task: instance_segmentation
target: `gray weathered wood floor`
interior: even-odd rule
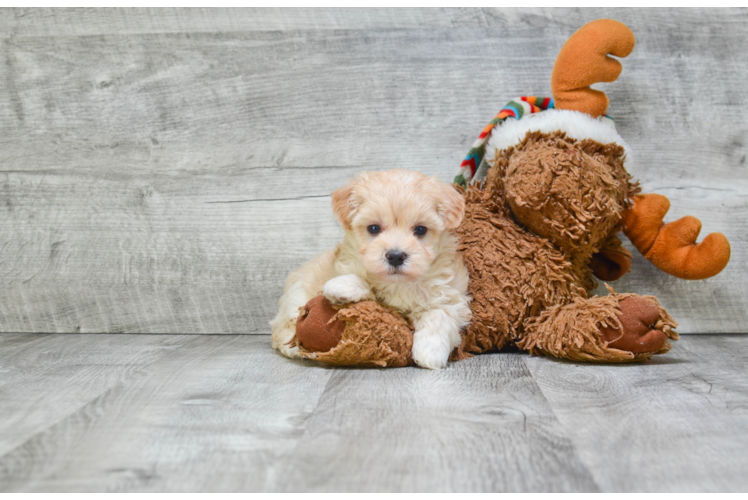
[[[268,336],[212,335],[0,334],[0,491],[592,491],[746,491],[748,481],[748,336],[691,335],[678,342],[669,354],[646,364],[621,366],[581,365],[512,353],[478,356],[436,372],[415,368],[380,370],[328,369],[309,362],[284,359],[270,348]]]
[[[329,193],[357,172],[397,167],[415,169],[449,180],[480,131],[508,100],[520,95],[548,95],[552,63],[565,40],[584,23],[603,16],[622,20],[636,33],[637,43],[618,82],[602,85],[611,99],[609,113],[637,156],[631,171],[647,191],[665,194],[673,201],[669,220],[689,214],[702,218],[705,232],[722,231],[732,241],[733,260],[720,276],[701,282],[682,281],[662,273],[637,254],[631,273],[614,284],[617,291],[657,295],[679,322],[683,333],[746,332],[748,291],[748,163],[748,9],[602,9],[0,9],[0,332],[266,333],[287,273],[336,243],[342,237],[329,208]]]

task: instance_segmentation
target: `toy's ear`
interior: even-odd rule
[[[465,206],[465,202],[464,198],[451,184],[440,182],[441,195],[442,197],[438,210],[438,212],[444,222],[445,230],[453,230],[459,227],[464,215]]]
[[[333,213],[340,224],[347,230],[352,230],[351,218],[356,206],[353,197],[353,192],[358,180],[353,180],[348,184],[334,191],[331,196],[332,200],[331,202]]]

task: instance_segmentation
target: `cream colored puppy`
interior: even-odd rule
[[[469,322],[471,315],[467,293],[468,275],[457,249],[457,239],[453,232],[461,222],[464,211],[464,199],[451,185],[420,173],[402,170],[362,173],[349,184],[332,193],[332,210],[346,232],[343,241],[288,276],[277,316],[272,322],[272,346],[288,357],[298,357],[298,349],[288,345],[295,332],[295,324],[300,308],[321,291],[330,302],[341,304],[366,300],[376,300],[394,308],[409,317],[415,329],[412,353],[415,362],[424,368],[438,369],[446,366],[451,352],[461,341],[460,330]]]

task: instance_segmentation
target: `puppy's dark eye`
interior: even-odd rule
[[[369,225],[367,228],[368,232],[373,235],[375,235],[381,232],[381,229],[379,225],[373,224],[375,225]]]
[[[417,226],[414,230],[414,234],[417,236],[424,236],[427,232],[427,228],[423,226]]]

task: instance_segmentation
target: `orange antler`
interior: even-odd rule
[[[608,19],[601,19],[586,24],[571,36],[562,48],[556,60],[552,73],[551,86],[556,108],[580,111],[597,117],[605,114],[609,101],[604,92],[591,89],[590,85],[600,82],[611,82],[617,79],[622,69],[620,62],[610,57],[609,54],[619,57],[626,57],[631,53],[636,41],[631,30],[620,22]]]
[[[658,194],[636,195],[633,208],[624,211],[622,215],[625,233],[640,252],[657,267],[667,273],[679,278],[692,280],[709,278],[721,272],[728,263],[730,256],[730,243],[722,233],[713,233],[706,236],[700,244],[695,243],[701,229],[701,222],[694,217],[688,216],[664,225],[663,220],[670,207],[670,202],[666,197]]]

